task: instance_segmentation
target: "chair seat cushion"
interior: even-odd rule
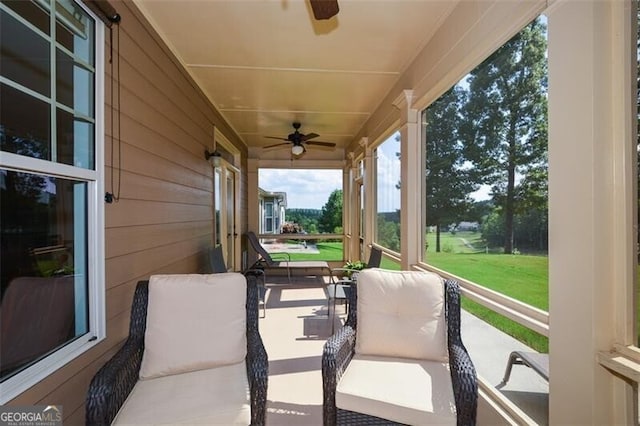
[[[356,353],[369,355],[420,359],[443,362],[448,359],[444,302],[444,282],[440,276],[430,272],[408,271],[393,271],[374,268],[361,271],[357,279],[357,324]]]
[[[190,424],[229,425],[247,425],[251,423],[249,388],[246,372],[246,365],[244,361],[240,363],[209,369],[138,381],[114,420],[113,425]]]
[[[360,355],[356,354],[349,364],[337,387],[336,394],[336,408],[374,416],[406,424],[456,424],[456,408],[448,364],[433,361]]]
[[[246,357],[246,279],[241,273],[220,273],[218,274],[190,274],[152,275],[149,282],[149,298],[145,336],[145,346],[139,378],[146,379],[238,363]]]

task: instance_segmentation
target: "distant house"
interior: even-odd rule
[[[267,191],[261,188],[258,188],[259,205],[260,209],[259,233],[264,234],[276,234],[280,233],[280,228],[285,220],[285,212],[287,204],[286,192],[273,192]]]
[[[454,228],[458,231],[471,231],[475,232],[478,231],[479,227],[479,223],[474,221],[475,222],[462,221]]]

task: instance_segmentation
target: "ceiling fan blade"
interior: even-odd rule
[[[319,141],[307,141],[306,144],[311,145],[321,146],[328,147],[335,147],[336,145],[335,143]]]
[[[316,20],[324,20],[329,19],[336,15],[339,11],[338,0],[309,0],[314,16]]]
[[[315,133],[311,133],[304,135],[301,139],[302,141],[306,141],[310,139],[318,137],[319,135]]]
[[[287,142],[288,143],[281,143],[272,145],[264,146],[263,149],[270,149],[282,147],[288,146],[291,145]]]
[[[265,138],[274,139],[278,140],[289,141],[287,138],[278,137],[266,136],[262,136]]]

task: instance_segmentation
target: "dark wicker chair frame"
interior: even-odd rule
[[[133,300],[129,335],[124,345],[95,375],[91,382],[86,399],[86,425],[110,425],[138,380],[144,348],[144,338],[146,325],[148,298],[148,281],[140,281],[137,285]],[[247,352],[246,361],[247,373],[250,390],[251,416],[251,426],[261,426],[265,424],[268,375],[268,358],[258,328],[258,290],[255,276],[247,276],[247,300],[246,304],[247,320]]]
[[[326,341],[322,358],[323,396],[323,421],[325,426],[344,425],[397,425],[398,423],[365,414],[344,410],[337,408],[335,404],[336,387],[354,354],[357,324],[357,281],[352,287],[349,295],[351,308],[345,325]],[[452,382],[457,414],[457,422],[459,426],[475,425],[477,410],[477,378],[475,368],[461,339],[460,332],[460,295],[458,282],[452,280],[445,280],[445,313],[447,325],[449,359]]]

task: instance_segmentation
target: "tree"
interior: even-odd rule
[[[343,196],[342,190],[336,188],[330,195],[326,203],[322,208],[321,216],[318,221],[318,228],[321,233],[332,233],[336,232],[336,229],[342,227]]]
[[[547,136],[547,72],[545,26],[539,18],[526,27],[469,74],[468,80],[469,88],[469,97],[464,109],[465,120],[463,130],[467,158],[473,163],[474,167],[485,179],[485,183],[492,185],[494,200],[501,208],[504,215],[504,253],[512,253],[514,237],[514,216],[520,207],[516,185],[516,174],[527,176],[530,170],[546,166]]]
[[[377,243],[391,250],[396,251],[400,250],[399,224],[396,222],[387,220],[384,214],[378,214],[377,219]]]
[[[474,183],[471,171],[465,164],[463,146],[459,139],[459,129],[461,120],[460,109],[465,97],[465,91],[457,84],[445,93],[425,110],[424,115],[426,145],[426,225],[436,227],[436,252],[441,252],[440,241],[441,226],[460,221],[471,203],[470,193],[478,189],[479,185]]]

